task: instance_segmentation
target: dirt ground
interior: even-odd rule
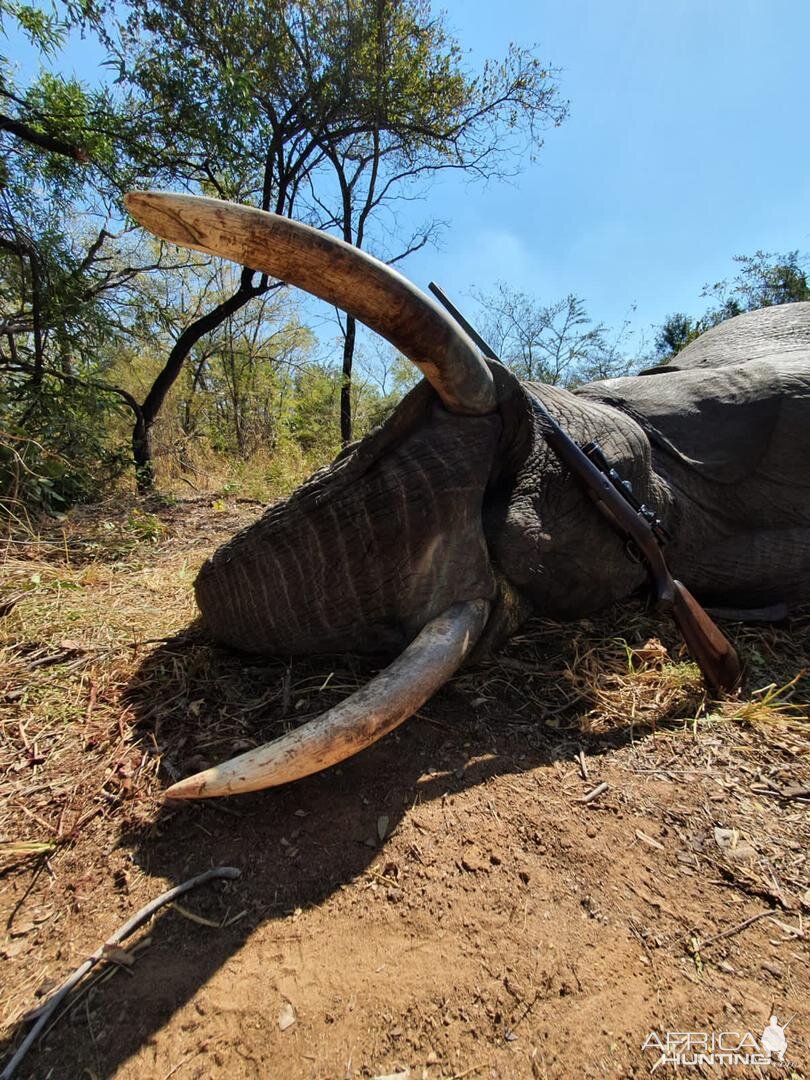
[[[24,1078],[290,1078],[635,1077],[652,1072],[668,1033],[718,1033],[761,1036],[772,1012],[787,1026],[785,1064],[656,1068],[659,1075],[807,1076],[810,1059],[810,876],[808,679],[786,686],[810,661],[810,617],[779,627],[724,627],[737,642],[749,676],[739,702],[708,704],[670,629],[626,604],[600,619],[563,627],[539,619],[495,658],[468,667],[409,723],[345,765],[281,789],[228,800],[163,805],[160,793],[171,780],[260,742],[340,699],[380,665],[353,657],[270,663],[217,650],[195,629],[191,583],[201,559],[259,507],[211,499],[148,505],[126,502],[82,512],[8,539],[3,566],[0,672],[0,1013],[10,1054],[29,1029],[23,1018],[139,908],[170,887],[216,865],[239,868],[239,879],[206,884],[161,911],[85,981],[18,1070]]]

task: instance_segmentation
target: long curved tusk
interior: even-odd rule
[[[169,800],[229,795],[258,790],[296,780],[338,763],[366,748],[406,720],[442,685],[453,675],[478,639],[486,622],[490,606],[488,601],[480,599],[455,604],[427,624],[400,656],[362,688],[318,718],[279,738],[256,749],[176,783],[164,793]]]
[[[192,249],[221,256],[296,286],[348,312],[390,341],[394,346],[418,366],[451,412],[466,415],[484,415],[496,409],[496,395],[492,375],[473,342],[446,312],[390,266],[335,237],[288,218],[250,207],[192,195],[136,191],[125,195],[124,203],[131,216],[159,237]]]

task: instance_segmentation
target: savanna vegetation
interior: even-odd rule
[[[344,445],[379,423],[415,377],[411,367],[340,312],[320,311],[267,276],[158,244],[126,218],[121,199],[127,189],[154,187],[214,195],[290,215],[326,229],[396,265],[440,236],[444,224],[428,218],[413,228],[401,209],[447,169],[484,183],[511,175],[541,149],[544,130],[564,122],[567,110],[554,72],[520,44],[473,71],[444,20],[422,0],[393,3],[364,0],[288,0],[249,5],[195,0],[131,0],[114,6],[79,0],[48,9],[14,0],[0,0],[5,45],[0,62],[0,494],[4,511],[14,518],[96,499],[122,485],[149,491],[224,490],[267,500],[286,492]],[[630,346],[627,325],[614,330],[592,319],[582,297],[539,298],[502,283],[491,293],[472,296],[484,334],[519,376],[567,385],[626,372],[649,358]],[[809,297],[805,256],[757,254],[740,258],[738,274],[704,290],[710,305],[704,315],[673,314],[655,334],[654,358],[667,358],[715,322],[748,308]],[[99,67],[81,80],[61,74],[64,50],[79,34],[93,44]]]
[[[43,62],[23,78],[7,51],[0,68],[2,171],[0,178],[0,226],[2,481],[6,509],[55,508],[95,498],[128,475],[142,490],[214,476],[235,486],[249,473],[264,496],[284,490],[382,417],[413,376],[399,360],[360,338],[352,318],[315,314],[267,276],[168,250],[133,227],[120,208],[124,191],[145,185],[218,195],[299,217],[395,263],[437,238],[441,225],[428,219],[410,234],[398,227],[397,202],[415,195],[441,170],[458,170],[483,181],[512,172],[542,144],[541,132],[566,116],[553,75],[530,50],[517,45],[476,72],[465,69],[460,45],[421,0],[397,4],[336,0],[248,5],[140,0],[113,8],[86,3],[63,5],[53,12],[4,0],[1,14],[8,41]],[[93,37],[107,74],[86,83],[57,74],[59,51],[76,32]]]

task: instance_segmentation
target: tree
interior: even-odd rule
[[[126,24],[114,45],[121,76],[152,102],[152,121],[164,146],[173,139],[172,155],[180,164],[176,173],[190,190],[202,190],[337,229],[348,242],[376,247],[384,257],[402,259],[435,232],[431,224],[393,251],[383,249],[382,239],[396,230],[372,227],[384,205],[413,192],[413,183],[445,168],[461,169],[481,179],[512,171],[524,150],[539,147],[542,128],[562,121],[567,107],[559,101],[552,75],[529,50],[513,46],[504,60],[488,64],[477,77],[463,70],[460,47],[422,0],[270,0],[257,4],[234,5],[227,0],[130,0]],[[147,432],[193,344],[247,302],[263,294],[272,284],[246,268],[237,291],[188,327],[144,403]],[[350,318],[344,324],[342,434],[347,440],[351,433],[351,375],[356,327]]]
[[[91,0],[73,0],[50,15],[17,0],[0,0],[0,18],[17,20],[44,58],[55,56],[66,32],[76,24],[101,33],[119,65],[119,81],[92,89],[46,69],[25,87],[16,85],[10,63],[0,56],[0,405],[8,438],[6,462],[26,473],[13,440],[21,440],[53,483],[54,500],[89,496],[100,488],[91,460],[125,465],[117,440],[121,412],[132,416],[132,450],[142,491],[153,485],[151,434],[179,376],[186,373],[185,423],[191,425],[196,398],[209,388],[219,416],[242,450],[254,442],[246,415],[275,377],[257,378],[258,365],[279,362],[260,346],[271,333],[265,304],[282,285],[244,267],[236,276],[197,256],[172,257],[120,219],[120,195],[132,186],[172,186],[237,199],[305,218],[395,263],[433,238],[438,226],[430,221],[404,237],[396,227],[393,200],[419,195],[419,185],[440,169],[461,169],[478,178],[501,176],[516,168],[522,154],[540,145],[539,131],[565,116],[552,77],[528,50],[512,48],[505,59],[474,76],[463,69],[460,48],[421,0],[273,0],[237,7],[224,0],[131,0],[123,28],[115,23],[123,8],[108,9],[106,25]],[[384,398],[351,380],[357,327],[344,321],[343,376],[338,385],[343,439],[351,437],[356,405],[361,404],[361,426],[387,406]],[[227,284],[188,304],[182,275],[210,275]],[[332,392],[319,377],[307,376],[292,390],[285,376],[278,402],[295,399],[306,381],[326,403]],[[154,372],[155,345],[164,350],[161,368]],[[161,274],[173,270],[178,275],[173,286]]]
[[[728,319],[747,311],[774,305],[810,300],[810,284],[807,277],[810,255],[801,255],[797,249],[783,254],[769,253],[759,250],[754,255],[735,255],[733,261],[741,267],[734,277],[704,286],[700,296],[713,298],[715,302],[698,318],[683,313],[671,314],[659,328],[655,340],[655,354],[658,362],[667,361],[702,333]]]
[[[594,324],[588,315],[583,300],[572,294],[549,306],[542,305],[538,300],[503,283],[499,283],[494,294],[477,294],[476,298],[485,310],[484,335],[502,361],[522,379],[566,386],[574,386],[586,381],[626,373],[630,364],[620,349],[627,326],[611,341],[605,324]]]
[[[702,332],[697,321],[685,313],[675,313],[667,317],[662,325],[657,329],[654,345],[656,356],[662,359],[674,356]]]
[[[726,312],[738,313],[768,306],[810,300],[810,287],[807,276],[810,259],[807,255],[800,256],[798,249],[784,254],[769,253],[759,250],[750,256],[738,255],[732,260],[742,268],[730,281],[721,281],[711,286],[705,286],[702,295],[714,297],[719,303],[716,313],[719,321],[729,316]]]
[[[230,318],[196,346],[184,375],[181,415],[183,433],[190,437],[207,428],[220,451],[245,460],[262,447],[272,449],[277,443],[284,412],[283,404],[288,378],[312,365],[313,335],[300,321],[298,312],[283,293],[275,292],[262,297],[250,314],[243,310]],[[233,267],[218,267],[216,286],[218,294],[227,295],[232,289]],[[211,285],[199,293],[210,305]]]
[[[17,139],[50,153],[83,163],[89,160],[90,152],[84,138],[88,133],[81,121],[76,125],[71,114],[58,116],[58,110],[48,109],[48,102],[36,102],[20,94],[16,85],[14,67],[5,56],[0,56],[0,97],[3,103],[0,113],[0,132],[9,133]],[[4,32],[6,22],[12,21],[41,55],[51,55],[61,46],[69,29],[82,19],[79,8],[65,11],[61,19],[55,10],[50,13],[32,5],[11,0],[0,0],[0,32]],[[70,88],[83,107],[79,110],[79,118],[86,114],[89,99],[75,83]],[[79,139],[70,138],[71,134],[79,134]]]
[[[92,493],[100,476],[123,466],[120,454],[107,448],[104,432],[105,414],[125,408],[137,416],[140,406],[130,393],[106,379],[105,370],[124,331],[128,294],[143,271],[167,265],[153,245],[119,227],[120,190],[128,188],[138,153],[144,147],[139,119],[126,95],[114,96],[107,87],[93,90],[44,68],[26,87],[18,86],[10,62],[0,58],[0,372],[0,404],[6,440],[0,453],[6,486],[18,491],[22,480],[49,500],[71,500]],[[44,59],[55,53],[68,30],[84,16],[79,6],[49,15],[35,8],[0,0],[0,17],[16,20]]]

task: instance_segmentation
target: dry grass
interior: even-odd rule
[[[3,857],[34,857],[37,851],[21,846],[35,842],[60,846],[117,820],[129,792],[154,782],[159,760],[136,746],[137,736],[125,694],[131,675],[152,642],[174,632],[194,616],[190,588],[196,567],[185,543],[179,543],[172,527],[137,507],[118,505],[94,513],[83,511],[41,533],[8,537],[3,570],[6,607],[0,650],[0,835]]]
[[[624,639],[615,639],[605,645],[592,643],[582,655],[577,656],[566,673],[573,685],[578,687],[584,700],[591,703],[591,708],[581,716],[581,728],[584,733],[596,735],[627,725],[655,728],[670,719],[695,719],[705,712],[706,697],[700,672],[696,664],[689,660],[675,661],[657,638],[650,638],[637,647],[630,646]]]
[[[167,779],[247,747],[347,694],[368,674],[369,665],[346,658],[297,663],[294,676],[281,662],[251,664],[213,649],[187,629],[195,617],[191,586],[197,567],[209,550],[255,514],[257,508],[233,501],[188,500],[167,505],[122,502],[79,511],[36,532],[11,534],[5,543],[0,654],[0,861],[31,860],[96,831],[119,830],[152,812],[160,793],[159,771]],[[469,696],[477,716],[485,718],[490,705],[513,704],[514,723],[562,728],[582,737],[668,726],[688,731],[721,718],[806,746],[808,730],[809,619],[796,619],[793,628],[731,628],[749,674],[743,696],[717,704],[706,699],[697,668],[683,653],[675,631],[630,606],[568,627],[538,619],[496,656],[458,675],[453,686]],[[180,719],[195,717],[193,737]]]

